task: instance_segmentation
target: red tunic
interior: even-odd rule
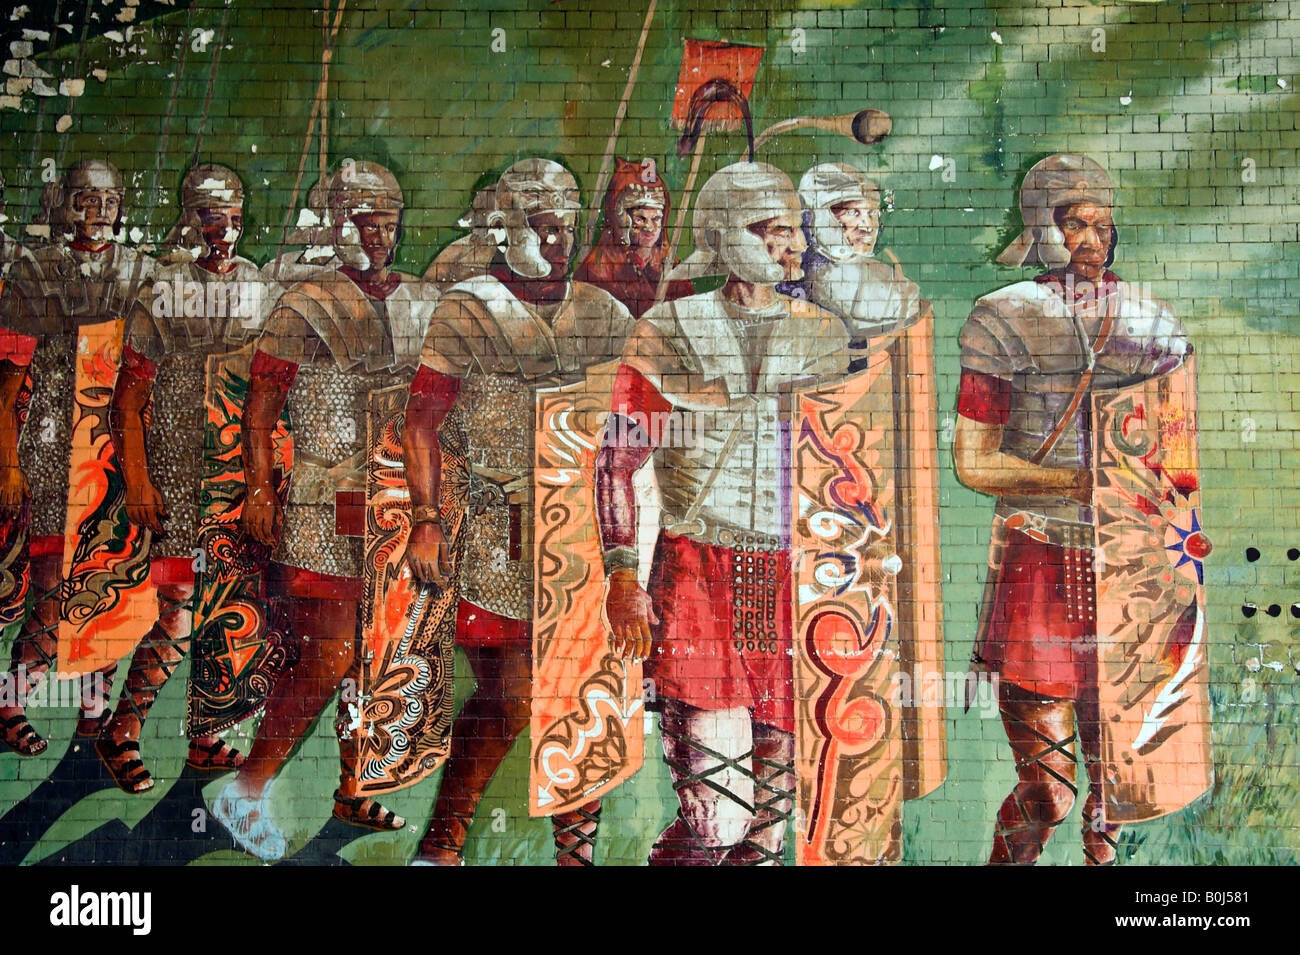
[[[990,589],[992,605],[984,610],[987,626],[982,643],[975,649],[975,659],[1000,678],[1037,694],[1075,700],[1096,684],[1095,656],[1096,604],[1092,548],[1067,548],[1033,538],[1020,530],[1007,528],[1000,566],[989,569],[996,576]],[[990,424],[1006,424],[1011,382],[963,369],[958,400],[958,413],[972,420]]]
[[[790,558],[787,552],[749,554],[664,533],[659,536],[647,589],[660,622],[652,627],[653,644],[644,674],[655,681],[655,694],[708,710],[750,707],[754,720],[790,732],[794,726],[791,605],[792,593]],[[736,574],[737,559],[753,562],[754,571]]]

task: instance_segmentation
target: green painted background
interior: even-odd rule
[[[1300,846],[1296,716],[1300,570],[1284,553],[1300,545],[1297,437],[1300,409],[1296,85],[1300,80],[1300,3],[774,3],[661,1],[618,148],[622,157],[655,157],[676,198],[687,173],[668,124],[683,35],[766,47],[751,101],[758,129],[791,115],[840,113],[874,105],[894,117],[893,135],[869,150],[828,134],[795,133],[778,139],[758,157],[797,175],[817,161],[858,162],[895,194],[882,238],[934,305],[941,419],[952,419],[957,375],[956,334],[976,296],[1028,274],[994,265],[991,258],[1020,225],[1014,197],[1022,172],[1048,152],[1087,152],[1109,170],[1117,186],[1118,273],[1150,285],[1185,322],[1199,353],[1204,523],[1216,546],[1207,566],[1217,781],[1212,794],[1178,816],[1126,829],[1121,860],[1145,864],[1293,862]],[[452,238],[477,182],[522,155],[562,158],[590,190],[646,10],[643,3],[516,0],[506,3],[348,2],[329,76],[329,159],[376,159],[399,174],[408,206],[397,267],[418,272]],[[177,63],[179,38],[222,27],[223,4],[205,1],[135,28],[129,41],[96,40],[57,48],[41,63],[57,77],[108,69],[72,104],[69,134],[54,131],[70,100],[53,98],[0,112],[0,154],[12,220],[34,211],[42,159],[104,154],[129,174],[129,220],[156,240],[173,219],[179,179],[190,162],[217,42]],[[321,17],[307,4],[233,0],[200,157],[232,165],[247,182],[249,232],[240,250],[261,263],[276,252],[320,71]],[[978,863],[987,857],[995,810],[1015,778],[999,721],[953,710],[949,722],[951,766],[947,785],[906,809],[906,859],[917,863]],[[992,501],[956,483],[945,433],[941,437],[942,534],[949,665],[960,670],[969,654],[986,563]],[[142,746],[162,784],[143,798],[106,790],[73,807],[27,859],[37,861],[111,817],[138,821],[181,766],[184,680],[172,679],[147,726]],[[520,742],[489,791],[467,845],[468,863],[548,861],[550,823],[525,816],[526,747]],[[638,863],[676,808],[655,735],[645,770],[606,801],[596,861]],[[273,791],[293,846],[310,837],[326,819],[338,770],[329,719],[319,723]],[[53,768],[72,730],[72,710],[36,711],[53,744],[37,759],[0,758],[0,802],[22,798]],[[419,836],[363,837],[346,850],[352,862],[404,862]],[[422,832],[436,789],[436,777],[390,799]],[[1048,847],[1044,862],[1081,864],[1076,812]],[[712,136],[702,175],[738,157],[742,137]],[[231,850],[206,856],[203,862],[256,863]],[[945,182],[934,156],[955,160],[955,182]],[[1244,601],[1283,609],[1243,619]],[[489,50],[494,28],[505,29],[506,52]],[[317,178],[313,141],[302,191]],[[1105,32],[1105,52],[1092,50],[1098,27]],[[1247,670],[1250,657],[1282,667]]]

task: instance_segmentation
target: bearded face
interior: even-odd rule
[[[550,267],[550,273],[544,277],[553,281],[561,279],[567,275],[570,257],[575,243],[576,227],[576,212],[545,212],[528,217],[528,226],[536,236],[539,244],[538,250],[545,261]]]
[[[73,194],[70,204],[75,216],[75,237],[77,241],[90,245],[101,245],[110,242],[120,214],[121,197],[115,192],[97,189],[83,189]]]
[[[790,212],[749,227],[750,232],[762,239],[770,260],[782,269],[784,280],[793,281],[803,277],[802,254],[808,247],[803,233],[799,214]]]
[[[205,208],[197,210],[207,257],[229,258],[235,254],[235,248],[242,234],[243,229],[242,206],[236,206]]]
[[[385,269],[393,261],[400,229],[401,213],[394,211],[368,211],[340,214],[340,220],[336,220],[334,247],[336,252],[345,263],[362,272],[372,272]]]
[[[874,254],[874,250],[879,236],[880,220],[880,206],[878,201],[873,199],[864,199],[840,203],[831,207],[831,212],[840,226],[843,234],[844,244],[860,255],[870,256]]]
[[[1109,260],[1113,248],[1114,228],[1110,208],[1091,202],[1081,202],[1059,207],[1055,210],[1054,219],[1064,238],[1064,245],[1070,256],[1069,268],[1076,273],[1088,277],[1099,277]]]

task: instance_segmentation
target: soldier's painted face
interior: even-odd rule
[[[649,207],[638,207],[630,210],[631,227],[629,231],[629,239],[631,244],[639,249],[648,250],[654,248],[661,236],[663,227],[663,214],[662,210]]]
[[[1086,274],[1099,272],[1105,265],[1110,255],[1114,235],[1111,209],[1091,202],[1082,202],[1056,208],[1054,215],[1055,221],[1063,235],[1065,247],[1070,254],[1070,266],[1072,270]]]
[[[389,265],[393,259],[400,227],[400,213],[389,211],[378,211],[354,214],[350,219],[359,232],[359,244],[369,260],[372,268]]]
[[[71,206],[78,215],[75,225],[77,239],[86,242],[101,243],[110,241],[120,213],[120,197],[116,192],[94,189],[83,189],[72,196]]]
[[[242,206],[199,209],[197,213],[201,226],[205,246],[210,250],[225,256],[231,255],[242,234],[243,227]]]
[[[572,212],[556,213],[537,213],[527,219],[529,226],[539,238],[541,256],[552,266],[549,278],[553,280],[562,278],[567,274],[569,261],[574,246],[576,226],[576,214]]]
[[[857,254],[872,255],[879,235],[880,221],[880,206],[877,200],[865,199],[840,203],[831,207],[831,211],[843,231],[845,245],[850,246]]]
[[[803,233],[799,215],[793,212],[785,214],[750,226],[750,231],[762,239],[771,260],[782,268],[784,273],[784,280],[797,280],[803,277],[802,254],[807,248],[807,243]]]

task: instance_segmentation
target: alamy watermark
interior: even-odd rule
[[[895,707],[911,707],[922,706],[977,710],[982,718],[996,718],[999,714],[999,675],[983,671],[931,670],[915,674],[901,670],[893,675],[890,698]]]
[[[25,665],[19,665],[16,670],[0,673],[0,707],[51,708],[78,707],[88,712],[97,706],[101,707],[108,694],[108,688],[103,673],[98,671],[86,675],[41,672],[30,673]]]

